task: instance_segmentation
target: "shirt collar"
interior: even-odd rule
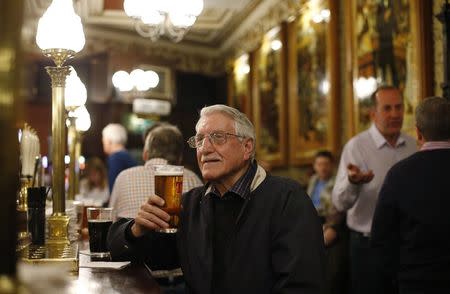
[[[167,160],[162,158],[153,158],[148,160],[147,160],[144,165],[146,167],[154,165],[165,165],[167,164]]]
[[[390,145],[386,139],[380,132],[377,128],[373,122],[370,128],[369,127],[369,132],[371,136],[374,141],[377,148],[379,149],[386,145]],[[407,142],[406,141],[402,133],[401,132],[397,140],[396,145],[394,148],[396,148],[405,144]]]
[[[421,151],[431,150],[442,149],[450,149],[450,141],[431,141],[429,142],[425,142],[422,146],[420,150]]]
[[[230,192],[239,195],[242,199],[247,199],[250,193],[250,186],[255,175],[257,170],[257,166],[256,161],[252,161],[248,169],[228,191],[224,193],[224,195],[230,193]],[[208,183],[208,188],[206,191],[205,196],[211,194],[216,196],[220,196],[220,194],[216,187]]]

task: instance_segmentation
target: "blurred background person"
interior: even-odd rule
[[[81,200],[84,203],[89,205],[102,206],[108,201],[109,197],[109,193],[107,177],[107,173],[105,165],[102,160],[96,157],[92,157],[86,162],[85,175],[80,181],[80,193],[77,197],[77,200]]]
[[[313,164],[314,173],[311,177],[308,184],[307,191],[323,223],[323,233],[326,250],[326,293],[346,293],[347,289],[348,269],[347,255],[348,237],[348,232],[345,223],[345,213],[338,211],[332,203],[331,197],[335,179],[334,174],[334,159],[331,152],[324,150],[316,153]]]
[[[371,95],[371,117],[373,122],[370,128],[351,138],[344,147],[341,158],[332,195],[333,203],[339,211],[346,211],[346,221],[349,229],[350,259],[350,270],[352,289],[352,294],[375,294],[386,293],[379,288],[382,282],[381,278],[375,270],[379,263],[370,244],[371,228],[373,216],[379,192],[388,171],[394,164],[416,152],[417,148],[415,139],[401,132],[404,114],[404,102],[401,92],[393,86],[381,86]]]
[[[380,265],[377,269],[385,279],[383,285],[383,293],[388,293],[389,288],[398,286],[396,293],[418,294],[422,293],[433,294],[450,293],[450,236],[449,232],[450,220],[448,210],[450,206],[450,190],[448,169],[450,165],[450,101],[440,97],[432,97],[423,100],[416,109],[416,131],[419,142],[423,144],[420,151],[401,161],[392,167],[387,174],[380,192],[372,226],[372,232],[371,243],[376,253],[375,257],[380,260]]]
[[[108,155],[107,165],[108,169],[108,179],[109,191],[112,192],[115,180],[119,173],[124,170],[128,168],[133,167],[137,165],[136,161],[125,148],[127,141],[127,134],[126,130],[122,125],[118,124],[109,124],[102,130],[102,141],[104,153]]]
[[[142,204],[147,201],[147,198],[155,193],[154,173],[153,166],[163,164],[179,165],[182,163],[184,142],[182,134],[177,127],[167,123],[156,126],[150,130],[147,136],[142,154],[145,165],[131,168],[119,174],[112,192],[109,206],[114,208],[114,214],[119,218],[134,218]],[[201,186],[204,184],[195,173],[185,168],[183,176],[183,187],[182,191],[186,192],[195,187]]]

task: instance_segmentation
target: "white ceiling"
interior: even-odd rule
[[[263,0],[204,0],[204,9],[194,25],[188,33],[182,42],[202,47],[216,48],[224,42],[240,24]],[[118,30],[119,33],[127,33],[138,38],[142,38],[134,31],[133,20],[127,16],[123,10],[113,9],[106,9],[103,7],[108,7],[108,0],[74,0],[76,12],[81,16],[84,26],[90,29],[102,31],[114,31]],[[26,36],[34,35],[36,28],[38,18],[42,15],[51,2],[51,0],[25,0],[25,26],[24,31]]]
[[[217,69],[225,70],[225,57],[233,51],[233,53],[245,51],[261,40],[261,33],[282,21],[294,6],[298,5],[304,0],[204,0],[204,9],[193,26],[182,41],[176,44],[163,38],[156,42],[142,37],[134,30],[133,20],[126,15],[122,8],[121,0],[74,0],[75,9],[82,19],[87,41],[87,45],[81,54],[89,54],[113,48],[126,52],[131,46],[140,47],[139,52],[145,51],[147,55],[156,56],[166,60],[171,59],[171,64],[180,69],[207,72],[217,72]],[[38,19],[42,16],[52,0],[25,0],[24,23],[22,33],[25,50],[38,52],[35,40]]]

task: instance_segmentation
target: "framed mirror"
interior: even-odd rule
[[[277,26],[266,33],[263,38],[261,46],[256,52],[252,68],[256,69],[253,81],[254,92],[253,115],[253,121],[255,125],[257,140],[257,158],[262,160],[275,167],[286,164],[286,124],[284,120],[286,116],[285,109],[285,99],[284,52],[283,48],[284,44],[283,33],[281,26]]]
[[[431,52],[422,44],[426,43],[423,31],[423,24],[426,20],[424,12],[427,11],[426,6],[430,5],[429,1],[413,0],[409,1],[405,0],[351,0],[347,8],[349,17],[346,23],[347,45],[349,49],[349,70],[353,79],[352,85],[348,87],[347,95],[350,99],[348,112],[351,116],[351,135],[366,129],[371,125],[370,112],[370,95],[374,92],[378,85],[391,85],[399,88],[403,95],[405,112],[403,126],[403,130],[408,133],[414,134],[414,110],[420,100],[430,94],[431,80],[424,76],[432,62],[425,62]]]
[[[289,24],[288,30],[289,46],[289,61],[288,66],[289,88],[289,154],[291,163],[300,164],[311,163],[314,156],[317,151],[326,149],[332,152],[336,152],[337,116],[338,71],[338,48],[335,30],[337,26],[335,17],[337,13],[334,6],[330,7],[328,1],[307,1],[297,19]]]

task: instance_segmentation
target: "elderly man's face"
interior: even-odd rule
[[[233,119],[221,113],[213,113],[200,119],[197,135],[205,135],[202,147],[197,148],[197,160],[204,180],[216,183],[223,187],[229,188],[246,172],[253,147],[253,141],[247,138],[243,139],[233,136],[228,136],[226,142],[221,145],[212,143],[207,135],[216,132],[224,132],[232,134],[236,134]]]

